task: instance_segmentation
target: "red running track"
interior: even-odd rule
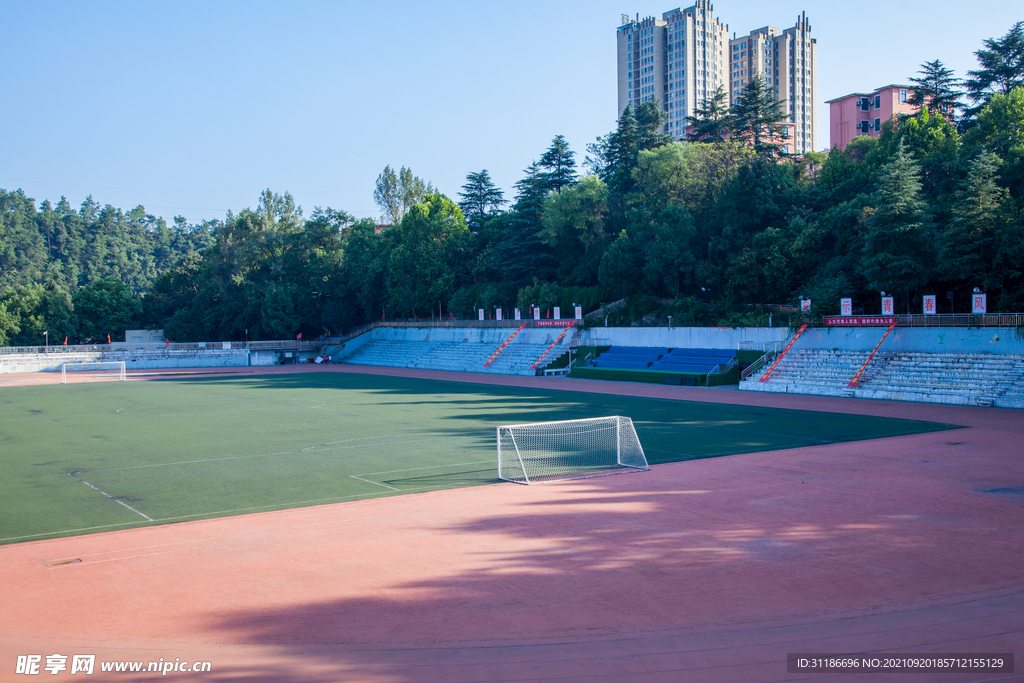
[[[359,372],[925,419],[967,426],[962,430],[654,466],[651,472],[532,487],[502,484],[18,544],[0,548],[0,680],[158,680],[159,674],[102,674],[15,675],[16,655],[95,654],[98,661],[210,661],[210,673],[168,673],[172,679],[210,681],[453,681],[588,681],[629,682],[821,680],[829,674],[786,674],[787,652],[1021,653],[1024,642],[1024,447],[1024,415],[1019,411],[570,380],[337,366],[275,369],[280,372]],[[847,674],[842,681],[977,681],[1022,678],[1024,674],[900,674]],[[80,563],[46,566],[70,558]]]

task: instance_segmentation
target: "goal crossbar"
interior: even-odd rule
[[[498,479],[525,484],[595,477],[629,471],[647,470],[649,467],[631,418],[618,416],[500,426],[497,430]]]
[[[108,376],[112,376],[116,372],[118,381],[126,381],[126,365],[125,361],[72,361],[61,365],[61,384],[67,384],[67,380],[68,372],[88,372],[111,371]]]

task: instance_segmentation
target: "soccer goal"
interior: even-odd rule
[[[73,375],[77,373],[89,373],[89,379],[101,379],[115,381],[126,381],[126,363],[122,361],[78,361],[61,364],[61,384],[67,384],[69,372]]]
[[[498,479],[525,484],[585,478],[627,471],[649,470],[649,466],[631,419],[627,417],[613,416],[597,418],[503,426],[497,428]]]

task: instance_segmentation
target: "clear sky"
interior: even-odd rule
[[[0,189],[22,189],[38,201],[66,196],[76,207],[87,197],[128,210],[139,204],[169,221],[180,214],[193,223],[256,205],[260,191],[291,192],[308,216],[316,205],[346,210],[359,217],[380,215],[372,199],[373,183],[385,165],[406,166],[456,200],[467,173],[487,169],[510,200],[524,169],[543,152],[556,134],[564,134],[582,162],[586,145],[614,128],[617,111],[615,37],[621,14],[658,16],[678,5],[600,0],[520,0],[516,2],[394,1],[363,2],[101,1],[0,0],[0,62],[4,67],[0,122]],[[806,10],[818,45],[818,150],[828,147],[828,99],[904,81],[925,61],[940,59],[960,76],[977,64],[973,54],[987,37],[1002,37],[1024,14],[1020,0],[951,3],[938,1],[837,2],[718,0],[714,11],[738,34],[767,25],[788,28]]]

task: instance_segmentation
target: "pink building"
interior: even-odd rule
[[[880,134],[882,122],[902,114],[914,115],[919,109],[908,103],[913,88],[905,85],[888,85],[869,93],[855,93],[827,101],[830,106],[830,147],[838,147],[842,152],[853,138],[859,135],[869,135],[876,137]]]

